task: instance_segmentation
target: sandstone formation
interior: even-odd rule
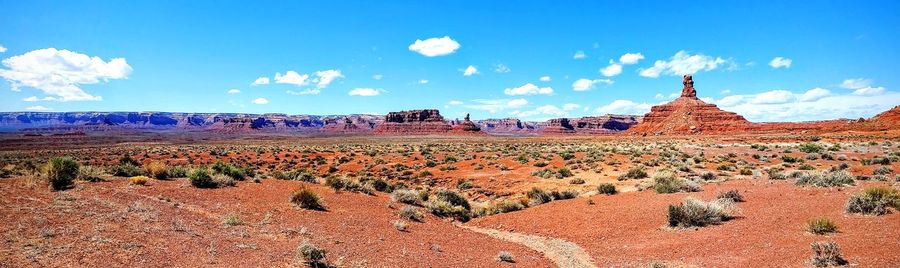
[[[860,119],[846,127],[850,130],[863,131],[873,131],[896,130],[900,129],[900,105],[899,105],[887,111],[881,113],[869,119]]]
[[[476,123],[483,132],[494,134],[525,134],[536,131],[536,124],[525,122],[515,118],[505,118],[503,119],[492,119],[478,120]]]
[[[547,125],[543,128],[541,132],[545,134],[568,134],[575,133],[575,127],[570,123],[569,119],[565,118],[557,118],[555,119],[550,119],[547,123]]]
[[[570,120],[577,134],[607,134],[616,133],[627,130],[641,122],[641,116],[621,115],[604,115],[602,116],[598,116],[575,118]]]
[[[721,110],[716,105],[706,103],[697,97],[692,76],[688,74],[683,76],[683,89],[680,97],[666,104],[652,107],[650,112],[643,117],[643,121],[629,130],[630,132],[645,135],[650,134],[655,135],[670,134],[725,133],[750,130],[753,126],[751,123],[738,114]]]
[[[384,121],[374,129],[374,133],[381,134],[393,134],[397,135],[410,134],[434,134],[445,133],[451,130],[451,127],[444,119],[436,109],[427,109],[423,110],[415,110],[395,112],[391,112],[386,115]]]
[[[451,132],[459,134],[468,134],[479,133],[481,129],[478,125],[471,121],[469,114],[467,114],[462,122],[455,120],[451,122],[452,126]]]

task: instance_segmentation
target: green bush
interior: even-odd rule
[[[566,190],[561,192],[557,191],[552,191],[551,194],[554,200],[561,200],[570,199],[574,198],[578,196],[578,192],[571,190]]]
[[[613,195],[617,193],[616,186],[611,183],[602,183],[597,186],[597,190],[599,194]]]
[[[74,181],[78,175],[80,166],[72,157],[54,157],[46,164],[46,176],[51,188],[57,191],[66,189],[74,185]]]
[[[799,150],[802,152],[807,153],[818,153],[824,151],[825,148],[821,145],[814,143],[804,143],[799,146]]]
[[[729,210],[730,204],[725,201],[717,200],[713,202],[706,202],[691,198],[685,198],[681,204],[677,205],[669,205],[668,210],[668,225],[671,227],[700,227],[712,224],[716,224],[731,218]]]
[[[872,187],[864,190],[863,192],[852,195],[847,204],[845,209],[848,213],[852,213],[876,215],[883,215],[889,213],[891,208],[900,209],[900,191],[892,188],[884,187]]]
[[[188,171],[188,170],[183,167],[177,166],[171,166],[167,171],[168,177],[171,178],[182,178],[187,177]]]
[[[246,178],[246,171],[231,164],[227,164],[220,160],[212,166],[213,173],[218,174],[222,174],[230,177],[235,180],[242,181]]]
[[[321,198],[315,192],[310,189],[305,187],[302,187],[297,190],[291,193],[290,200],[291,203],[296,205],[301,208],[315,210],[320,210],[324,211],[325,207],[323,206]]]
[[[188,179],[191,185],[198,188],[214,188],[218,186],[217,184],[210,175],[208,170],[204,168],[200,168],[194,170],[189,174]]]
[[[298,253],[299,257],[305,261],[310,267],[328,267],[324,262],[327,253],[324,249],[320,249],[309,241],[304,241],[298,248]]]
[[[526,195],[529,200],[529,205],[534,206],[550,202],[554,199],[551,194],[537,187],[533,187]]]
[[[619,180],[632,179],[639,179],[646,178],[649,176],[648,175],[644,169],[644,166],[640,165],[633,167],[630,169],[624,174],[619,177]]]
[[[436,200],[445,201],[455,206],[461,206],[467,210],[471,208],[467,200],[460,194],[456,192],[445,189],[440,189],[435,195]]]
[[[524,209],[526,207],[520,202],[507,200],[505,201],[498,202],[486,208],[486,214],[491,215],[516,211]]]
[[[470,219],[470,211],[464,207],[458,205],[454,205],[447,201],[443,200],[434,200],[428,203],[428,208],[433,215],[440,217],[452,217],[458,220],[465,222]]]
[[[112,167],[111,172],[114,176],[123,177],[131,177],[141,175],[143,174],[143,170],[139,166],[129,163],[125,163]]]
[[[846,171],[841,170],[824,174],[819,172],[810,172],[801,174],[795,183],[796,185],[801,186],[828,187],[838,187],[848,185],[853,185],[854,181],[852,175]]]
[[[821,235],[829,233],[833,233],[837,231],[837,227],[834,222],[827,218],[820,218],[816,219],[812,219],[807,222],[807,231],[813,234]]]

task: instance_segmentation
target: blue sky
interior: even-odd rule
[[[670,94],[680,91],[682,72],[692,72],[700,97],[754,121],[791,121],[867,117],[900,104],[900,52],[900,1],[825,1],[812,4],[750,1],[723,5],[714,2],[480,1],[308,1],[0,1],[0,78],[0,110],[233,112],[252,113],[325,114],[377,113],[408,109],[437,108],[449,119],[471,114],[475,119],[513,117],[529,120],[614,113],[643,114],[653,105],[671,100]],[[270,84],[252,85],[260,77],[268,77]],[[463,75],[470,65],[478,72]]]

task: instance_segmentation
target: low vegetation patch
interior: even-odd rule
[[[900,192],[896,189],[885,187],[872,187],[866,189],[862,192],[852,195],[846,206],[846,212],[851,213],[874,215],[883,215],[889,213],[891,208],[896,209],[894,210],[900,209]]]
[[[325,249],[321,249],[307,240],[305,241],[299,246],[297,251],[298,257],[311,267],[327,267],[325,261],[327,253]]]
[[[807,222],[807,231],[813,234],[822,235],[837,232],[838,227],[834,222],[827,218],[822,218],[812,219]]]
[[[325,209],[324,205],[322,204],[322,200],[317,193],[306,187],[302,187],[297,190],[291,193],[290,200],[291,203],[301,208],[315,210],[319,210],[324,211]]]
[[[798,176],[795,184],[799,186],[828,187],[840,187],[854,184],[853,176],[848,172],[840,169],[839,171],[829,172],[828,173],[812,172],[803,173]]]
[[[499,261],[504,262],[513,263],[515,262],[512,254],[506,251],[500,251],[497,258],[498,258]]]
[[[140,175],[142,176],[135,176],[130,178],[129,180],[131,184],[136,185],[147,185],[145,184],[149,181],[149,177]]]
[[[711,202],[707,202],[689,197],[684,199],[681,204],[675,205],[669,205],[668,210],[668,225],[671,227],[680,227],[684,228],[691,227],[700,227],[712,224],[717,224],[731,218],[731,210],[732,203],[723,199],[719,199]]]
[[[597,186],[597,190],[599,194],[613,195],[617,193],[617,190],[615,186],[611,183],[602,183]]]
[[[70,157],[54,157],[46,165],[46,178],[51,188],[56,191],[68,189],[74,185],[74,180],[78,177],[80,165],[72,158]]]
[[[419,222],[423,222],[424,216],[419,210],[414,207],[408,206],[406,206],[399,211],[398,214],[401,218],[407,219],[413,221]]]
[[[413,205],[415,205],[420,201],[419,197],[420,195],[418,191],[409,189],[395,189],[391,194],[392,199],[397,202]]]
[[[817,267],[842,266],[847,264],[847,261],[841,256],[841,252],[840,248],[836,243],[832,242],[814,242],[811,244],[811,248],[814,254],[811,261],[812,264]]]
[[[463,222],[468,221],[471,217],[470,205],[466,199],[459,193],[446,189],[442,189],[435,193],[434,199],[429,203],[428,208],[435,216],[442,217],[452,217]]]
[[[681,192],[695,192],[700,190],[699,186],[694,183],[677,177],[675,172],[670,170],[659,170],[653,177],[654,181],[653,188],[656,192],[661,194]]]
[[[740,194],[738,190],[731,190],[719,193],[716,197],[717,199],[721,199],[728,200],[732,202],[743,202],[745,201],[744,197]]]

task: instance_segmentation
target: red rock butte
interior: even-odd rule
[[[452,128],[444,119],[436,109],[427,109],[423,110],[415,110],[395,112],[389,112],[385,117],[384,122],[375,128],[374,133],[379,134],[436,134],[449,132]]]
[[[743,117],[735,113],[721,110],[716,105],[707,103],[697,98],[691,74],[683,75],[683,89],[680,97],[666,104],[652,107],[650,112],[645,115],[641,123],[631,128],[628,132],[646,135],[716,133],[743,131],[751,129],[753,125]]]

